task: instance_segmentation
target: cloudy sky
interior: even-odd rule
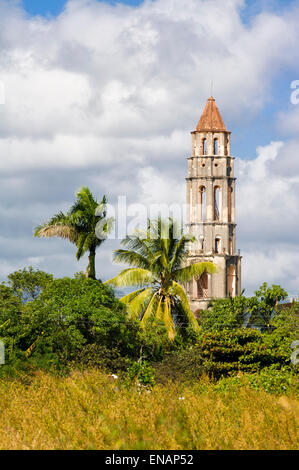
[[[227,128],[232,131],[232,154],[237,157],[237,243],[243,257],[242,274],[245,294],[250,295],[263,281],[282,285],[292,297],[299,294],[299,53],[299,1],[191,0],[100,1],[96,0],[0,0],[0,211],[1,215],[0,242],[0,280],[4,280],[9,273],[29,265],[51,272],[56,276],[71,275],[86,267],[86,259],[76,262],[74,247],[64,240],[32,238],[33,228],[60,210],[67,210],[73,202],[76,189],[87,184],[99,199],[106,194],[110,203],[116,205],[119,196],[126,196],[127,204],[184,203],[187,161],[191,148],[190,133],[196,126],[213,84],[213,93]],[[111,263],[113,250],[120,241],[107,241],[97,254],[97,275],[104,281],[120,269]]]

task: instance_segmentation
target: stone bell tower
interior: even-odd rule
[[[187,218],[187,231],[195,236],[196,242],[190,244],[189,259],[189,264],[197,262],[210,261],[217,265],[218,273],[211,275],[205,273],[198,279],[193,279],[186,287],[187,294],[191,308],[194,313],[207,308],[209,301],[213,299],[239,295],[241,291],[241,258],[240,253],[236,253],[235,193],[234,158],[230,154],[230,133],[226,128],[213,97],[210,97],[207,101],[206,105],[195,131],[191,132],[192,138],[192,155],[188,159],[187,196],[188,213]]]

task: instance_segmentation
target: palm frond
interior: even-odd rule
[[[135,231],[137,232],[132,235],[126,237],[122,240],[121,245],[125,247],[130,251],[134,251],[140,255],[147,258],[150,261],[152,258],[152,253],[150,247],[149,239],[147,234],[145,235],[143,231],[142,233],[138,230]]]
[[[137,295],[145,290],[145,288],[142,288],[127,294],[121,298],[119,300],[127,304],[137,296]]]
[[[171,289],[171,293],[179,298],[182,308],[186,317],[196,332],[200,331],[200,327],[193,313],[190,308],[187,296],[183,288],[177,282],[173,281]]]
[[[79,234],[75,228],[69,225],[58,224],[54,225],[39,226],[35,230],[34,236],[37,237],[46,238],[55,237],[67,239],[72,243],[76,244],[77,240],[78,240]]]
[[[153,283],[154,279],[152,274],[149,270],[138,268],[129,268],[122,271],[115,277],[105,282],[108,284],[114,285],[116,287],[141,286],[139,287],[147,286]]]
[[[139,315],[141,320],[141,326],[144,327],[152,316],[157,322],[162,321],[167,329],[169,338],[173,340],[175,333],[174,319],[181,316],[187,319],[197,332],[199,328],[198,323],[190,308],[186,293],[179,282],[186,282],[195,277],[199,277],[205,272],[212,274],[218,270],[212,262],[197,263],[187,266],[187,244],[195,240],[193,236],[189,234],[184,235],[181,228],[170,218],[164,221],[160,217],[155,220],[148,220],[146,231],[138,231],[122,240],[121,244],[125,248],[114,251],[114,261],[128,264],[133,267],[123,270],[118,276],[106,282],[118,287],[134,285],[143,288],[125,297],[131,316]]]
[[[170,299],[166,297],[163,303],[163,321],[166,327],[168,334],[168,336],[171,341],[174,339],[175,335],[175,331],[173,318],[171,310]]]
[[[150,269],[150,264],[148,260],[143,256],[136,252],[132,250],[125,250],[119,249],[114,252],[114,257],[113,255],[114,262],[119,263],[124,263],[137,267],[144,269]]]
[[[84,248],[85,240],[87,236],[86,232],[82,232],[79,236],[77,242],[77,247],[76,258],[77,260],[81,259],[82,255],[83,257],[85,253]]]
[[[186,234],[181,237],[174,246],[173,252],[171,253],[170,268],[172,270],[180,267],[185,259],[186,259],[187,254],[186,245],[191,242],[193,243],[195,241],[195,237],[190,234]]]
[[[144,312],[143,313],[140,324],[142,328],[145,328],[147,322],[150,318],[153,314],[154,315],[157,309],[158,302],[157,295],[158,294],[154,293],[151,298]]]
[[[143,317],[145,311],[153,295],[153,290],[150,286],[149,288],[141,290],[133,297],[130,301],[126,302],[128,311],[128,318],[130,319],[135,318],[135,319],[139,318],[139,319]],[[124,302],[124,298],[120,299],[120,300]]]
[[[85,239],[83,247],[83,252],[85,253],[93,248],[93,247],[96,243],[96,238],[94,233],[92,232],[90,233],[88,233]]]
[[[205,272],[210,273],[208,274],[213,274],[217,272],[217,266],[210,262],[202,262],[200,263],[195,263],[188,266],[183,267],[173,271],[173,279],[180,282],[186,282],[190,281],[193,277],[199,277]]]

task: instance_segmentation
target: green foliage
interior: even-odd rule
[[[207,368],[207,363],[198,348],[192,347],[186,349],[180,349],[176,351],[171,351],[166,354],[162,362],[155,364],[156,376],[157,382],[166,383],[170,381],[175,382],[191,382],[195,380],[199,380],[202,375],[206,374]]]
[[[167,323],[161,315],[148,315],[145,328],[140,328],[140,320],[127,313],[126,305],[117,299],[109,286],[98,281],[88,278],[82,273],[77,273],[74,279],[66,278],[53,280],[53,275],[29,267],[9,275],[9,285],[0,284],[0,338],[5,344],[5,365],[0,366],[0,377],[14,376],[26,381],[24,377],[29,376],[38,368],[61,374],[68,373],[70,367],[98,367],[107,372],[120,373],[129,382],[134,381],[147,386],[157,382],[178,381],[198,381],[204,374],[218,381],[220,387],[227,387],[244,378],[247,386],[273,393],[286,392],[294,388],[296,367],[290,361],[292,341],[298,340],[298,326],[299,302],[285,306],[277,305],[278,299],[285,298],[285,291],[277,286],[268,287],[264,283],[256,293],[254,301],[243,296],[215,301],[211,309],[203,313],[200,319],[201,330],[196,331],[188,320],[184,305],[170,288],[169,295],[174,307],[175,338],[170,338]],[[248,305],[254,306],[250,321],[254,323],[261,319],[260,325],[269,327],[257,329],[240,327],[244,322],[244,316],[248,315]],[[164,295],[168,292],[163,283]],[[227,382],[222,381],[223,376],[227,378]]]
[[[270,331],[271,327],[271,318],[277,308],[279,302],[285,299],[288,295],[286,291],[279,286],[275,285],[268,287],[267,283],[263,283],[259,289],[255,292],[255,296],[248,298],[242,295],[233,298],[215,299],[208,310],[201,312],[199,322],[203,330],[208,331],[220,331],[227,328],[234,329],[244,326],[251,328],[256,327],[264,331]]]
[[[19,328],[20,314],[22,307],[22,303],[20,298],[14,294],[13,288],[1,284],[0,287],[0,340],[4,343],[5,347],[5,360],[11,359],[13,356],[13,350],[14,346],[15,338],[19,333]],[[3,369],[3,364],[0,369]]]
[[[67,239],[77,247],[76,257],[78,261],[87,252],[89,252],[89,261],[87,269],[87,277],[94,279],[96,278],[95,261],[96,250],[103,242],[111,230],[114,219],[112,218],[107,219],[107,214],[106,210],[107,200],[105,195],[99,203],[95,198],[88,187],[82,187],[76,194],[76,200],[70,210],[65,214],[61,212],[55,215],[47,222],[35,228],[34,236],[39,237],[57,237]]]
[[[128,368],[127,372],[127,376],[130,381],[134,381],[138,383],[143,386],[153,386],[155,383],[155,371],[154,369],[148,362],[144,361],[140,361],[136,362],[132,362],[134,363]]]
[[[171,218],[165,220],[159,219],[152,221],[148,220],[148,228],[145,232],[137,231],[134,235],[128,236],[122,241],[123,249],[116,250],[114,254],[114,261],[128,264],[133,267],[124,270],[117,276],[107,282],[117,287],[130,286],[140,287],[137,291],[130,293],[121,299],[128,307],[129,318],[139,319],[142,328],[147,328],[153,319],[159,323],[164,322],[170,340],[174,340],[176,334],[175,327],[176,322],[186,325],[191,325],[195,331],[199,330],[198,322],[190,308],[186,294],[183,288],[179,283],[184,283],[191,280],[195,276],[200,276],[203,272],[216,273],[216,266],[209,262],[197,263],[186,265],[188,244],[196,239],[190,235],[183,234],[182,228]]]
[[[291,305],[285,306],[281,306],[278,308],[270,322],[268,333],[264,335],[264,343],[285,357],[286,363],[290,363],[290,357],[292,353],[291,344],[294,341],[299,339],[299,302],[295,302]]]
[[[242,372],[256,373],[266,367],[273,365],[278,369],[287,365],[290,361],[286,356],[264,341],[265,335],[256,329],[245,329],[228,330],[209,332],[203,331],[196,344],[184,350],[179,350],[166,355],[162,363],[156,365],[158,378],[162,381],[166,379],[177,380],[198,380],[202,375],[206,374],[216,379]]]
[[[259,372],[248,374],[249,373],[235,375],[233,376],[222,378],[215,384],[215,390],[222,392],[234,389],[236,386],[241,387],[247,386],[250,388],[258,391],[263,390],[269,393],[274,394],[285,395],[293,392],[298,393],[298,377],[294,370],[287,367],[278,368],[274,365],[264,368]]]
[[[42,358],[46,358],[46,362],[57,368],[63,367],[70,361],[76,360],[77,356],[87,345],[94,344],[104,347],[118,350],[120,355],[134,355],[140,344],[139,337],[139,325],[133,322],[128,322],[125,307],[120,301],[116,299],[111,289],[98,281],[87,279],[75,279],[66,278],[55,280],[48,284],[38,298],[26,304],[22,304],[18,297],[14,295],[12,289],[2,285],[0,291],[2,301],[7,307],[0,312],[1,339],[5,342],[7,357],[7,366],[16,360],[16,356],[20,351],[24,356],[25,352],[29,361],[41,362]]]
[[[255,372],[263,368],[276,363],[278,367],[285,364],[285,356],[280,354],[275,350],[264,343],[263,338],[263,334],[257,330],[244,328],[237,330],[228,330],[214,333],[208,332],[203,334],[196,347],[200,352],[204,359],[208,363],[207,372],[217,378],[222,376],[240,371],[251,372]]]
[[[3,322],[10,318],[10,314],[13,312],[18,312],[21,306],[21,302],[20,298],[16,296],[12,288],[7,286],[3,284],[0,284],[0,329],[1,327],[1,322]]]
[[[271,334],[275,335],[281,338],[283,337],[292,340],[298,339],[299,321],[299,302],[294,302],[290,305],[286,306],[281,306],[275,313],[273,317],[270,322],[271,331],[274,331]]]
[[[247,304],[248,321],[247,326],[250,327],[252,326],[259,327],[263,330],[268,329],[270,325],[270,321],[275,309],[279,302],[287,298],[288,294],[284,289],[277,285],[273,285],[269,288],[267,283],[263,283],[261,287],[255,292],[255,296],[248,299]]]
[[[74,275],[74,278],[77,279],[81,279],[81,280],[86,278],[86,273],[83,272],[85,271],[78,271],[80,272],[76,272]]]
[[[14,294],[20,298],[23,302],[32,301],[36,299],[40,294],[45,287],[53,280],[53,275],[45,272],[38,269],[35,271],[31,265],[29,268],[25,268],[8,275],[8,283],[12,290]]]
[[[106,346],[94,343],[92,344],[87,344],[78,354],[75,361],[74,365],[77,366],[79,365],[85,368],[92,368],[96,367],[101,369],[107,372],[117,373],[121,371],[126,371],[130,364],[131,364],[131,360],[127,357],[122,356],[117,348],[109,348]]]
[[[260,372],[246,376],[246,380],[250,387],[256,390],[262,389],[269,393],[282,394],[286,394],[292,391],[296,391],[298,394],[298,374],[296,374],[294,369],[291,369],[287,367],[283,367],[279,369],[274,365],[263,369]]]

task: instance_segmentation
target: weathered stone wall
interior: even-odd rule
[[[196,130],[192,132],[192,153],[188,160],[187,194],[188,214],[188,231],[194,235],[197,241],[190,245],[189,263],[205,261],[211,261],[217,265],[218,271],[198,286],[198,280],[194,279],[186,287],[187,294],[193,311],[206,308],[210,299],[226,297],[230,294],[235,296],[241,292],[241,258],[236,252],[235,197],[234,157],[230,156],[230,133],[226,129],[217,107],[213,98],[209,98],[205,109]],[[203,283],[206,288],[201,288]]]

